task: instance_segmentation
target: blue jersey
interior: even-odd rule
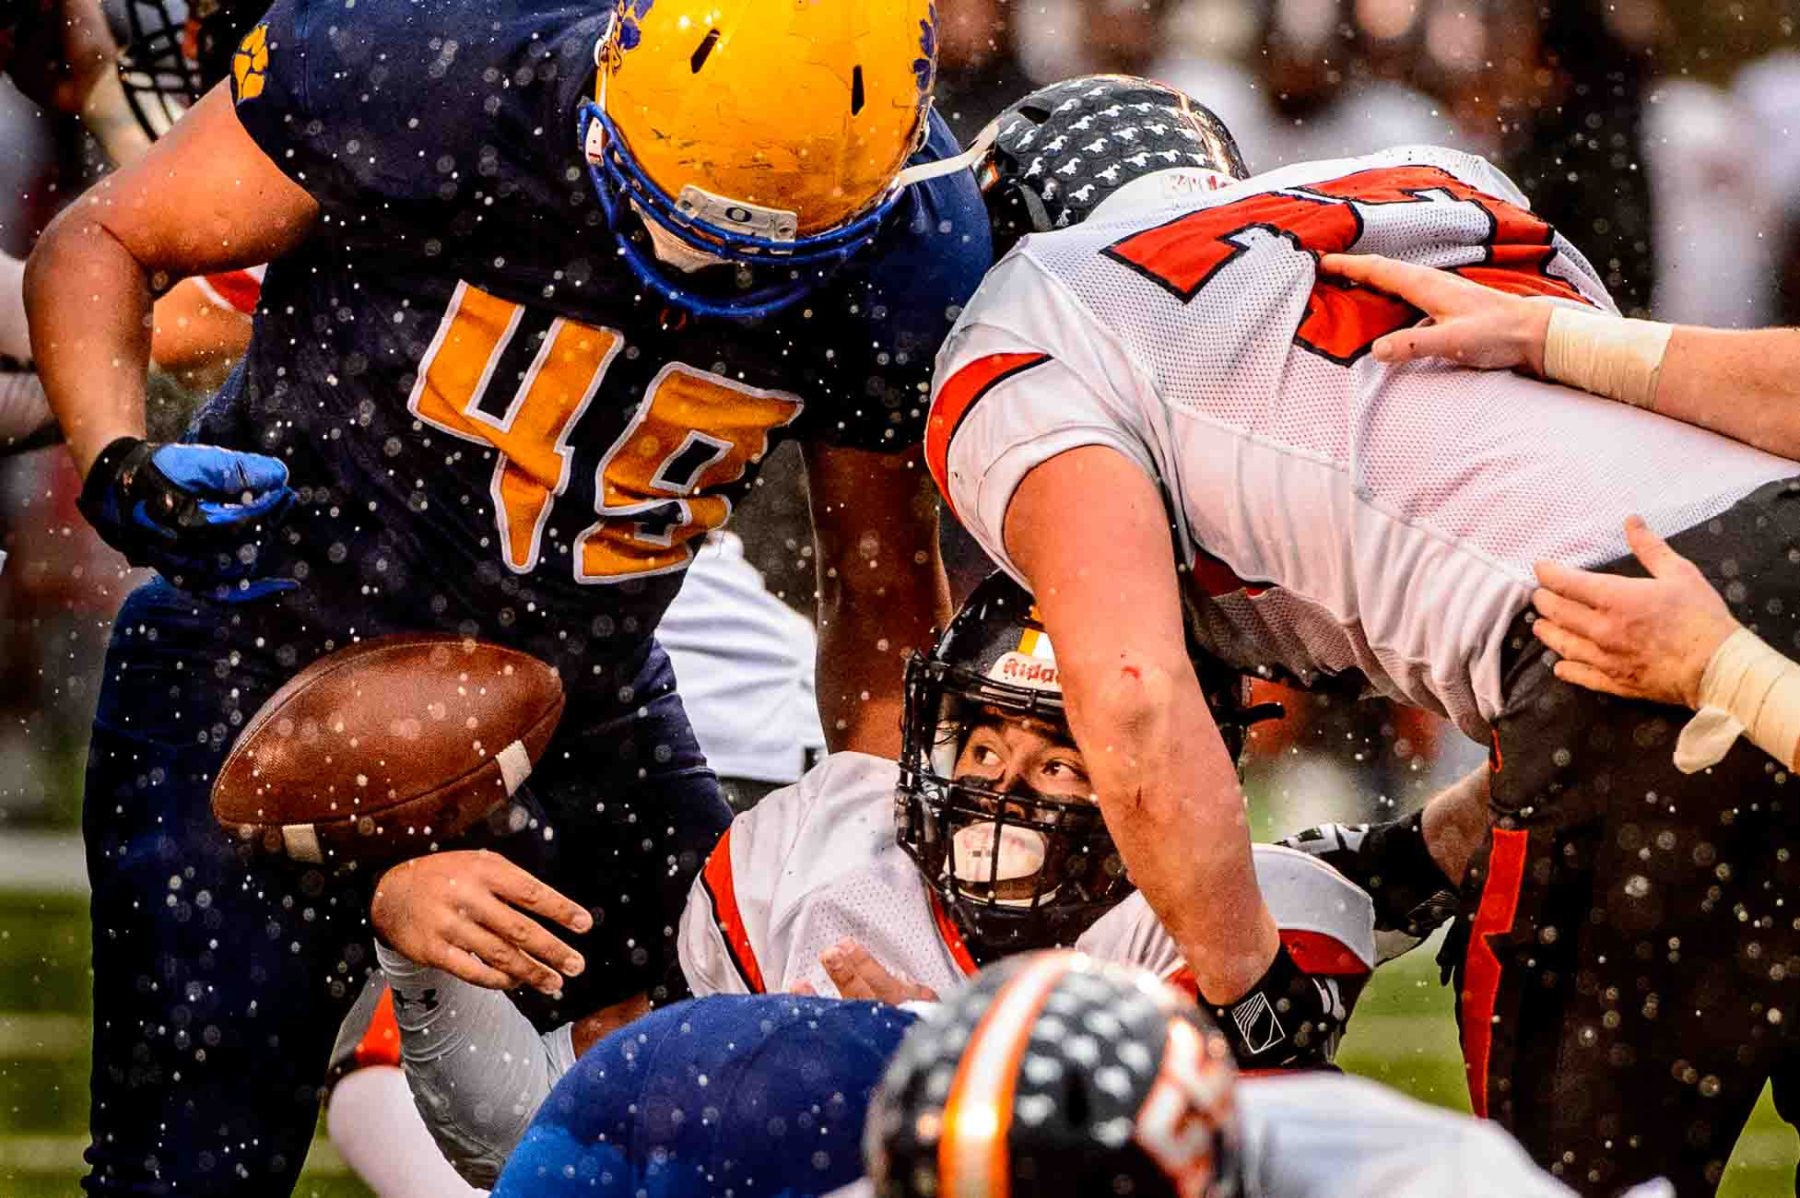
[[[541,1107],[493,1191],[495,1198],[716,1198],[800,1198],[827,1193],[862,1177],[861,1136],[870,1097],[915,1015],[890,1005],[784,995],[707,997],[664,1008],[612,1034],[585,1053]]]
[[[246,360],[198,420],[193,439],[265,452],[286,461],[301,502],[278,540],[273,566],[303,586],[260,610],[264,619],[291,617],[328,637],[430,627],[512,644],[557,665],[578,702],[584,687],[609,697],[641,654],[702,533],[723,525],[769,447],[786,438],[896,451],[920,440],[932,355],[991,259],[985,212],[967,171],[911,187],[876,241],[798,305],[761,321],[695,317],[647,293],[624,263],[589,182],[576,133],[577,108],[594,88],[594,47],[611,5],[522,0],[279,0],[239,50],[233,82],[238,119],[269,158],[319,202],[323,216],[306,244],[269,267]],[[955,154],[955,141],[935,118],[922,159]]]

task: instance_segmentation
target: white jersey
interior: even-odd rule
[[[741,540],[733,533],[710,534],[695,554],[679,591],[659,623],[655,637],[671,658],[681,698],[708,764],[720,775],[769,783],[791,783],[800,777],[809,754],[821,752],[825,744],[814,692],[815,633],[810,623],[766,589],[761,574],[746,560]]]
[[[845,937],[854,938],[890,971],[945,995],[977,969],[954,925],[894,836],[898,766],[890,760],[844,751],[830,756],[793,786],[774,793],[735,820],[694,884],[682,918],[677,948],[684,973],[695,994],[785,992],[804,980],[825,996],[837,994],[818,957]],[[1256,845],[1258,881],[1291,955],[1306,972],[1361,980],[1374,967],[1373,908],[1367,895],[1314,857],[1278,846]],[[1173,941],[1138,894],[1133,894],[1087,929],[1074,946],[1099,958],[1136,964],[1192,989],[1193,981]]]
[[[1376,1083],[1355,1077],[1317,1072],[1241,1076],[1234,1085],[1245,1198],[1573,1198],[1574,1192],[1537,1167],[1516,1141],[1493,1123],[1420,1103]],[[1656,1182],[1630,1190],[1626,1198],[1671,1198],[1667,1183]],[[828,1198],[870,1198],[874,1191],[866,1180],[833,1192]]]
[[[1499,654],[1510,621],[1526,607],[1539,558],[1590,567],[1624,555],[1623,519],[1637,512],[1663,535],[1704,522],[1764,483],[1800,473],[1792,463],[1650,413],[1504,372],[1473,372],[1434,362],[1387,367],[1366,354],[1372,340],[1418,317],[1399,302],[1317,276],[1312,251],[1355,249],[1452,269],[1510,290],[1614,310],[1596,275],[1575,250],[1532,215],[1515,186],[1484,160],[1455,151],[1414,146],[1354,159],[1299,164],[1200,194],[1177,172],[1151,176],[1122,189],[1081,226],[1029,238],[989,274],[940,352],[926,446],[929,465],[959,518],[1016,578],[1001,533],[1011,495],[1033,467],[1074,447],[1110,446],[1159,481],[1175,517],[1206,640],[1233,665],[1281,667],[1301,679],[1360,672],[1379,693],[1449,716],[1479,740],[1502,706]]]

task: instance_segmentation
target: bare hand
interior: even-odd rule
[[[821,953],[819,960],[843,999],[881,1002],[896,1005],[909,1001],[937,1002],[939,997],[932,989],[902,979],[875,960],[869,952],[854,939],[847,938]],[[813,993],[812,987],[803,982],[794,989],[796,993]]]
[[[1633,553],[1653,577],[1649,579],[1622,578],[1540,561],[1535,568],[1540,585],[1532,600],[1541,617],[1532,627],[1537,637],[1562,658],[1554,667],[1556,676],[1563,681],[1619,696],[1698,708],[1701,678],[1716,649],[1739,627],[1724,602],[1697,567],[1674,551],[1635,515],[1626,521],[1626,536]]]
[[[580,955],[523,913],[533,912],[581,934],[593,926],[590,913],[516,865],[489,851],[450,851],[412,859],[391,868],[378,882],[371,908],[373,926],[387,943],[413,961],[439,968],[469,983],[497,990],[526,984],[554,997],[560,994],[564,978],[578,975],[585,966]]]
[[[1392,364],[1437,356],[1470,368],[1491,369],[1523,368],[1542,376],[1545,339],[1552,308],[1547,302],[1511,295],[1448,272],[1375,255],[1326,254],[1319,263],[1322,271],[1396,296],[1427,314],[1426,323],[1380,337],[1371,348],[1376,360]]]

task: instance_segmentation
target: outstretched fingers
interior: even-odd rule
[[[1666,541],[1651,530],[1641,517],[1634,515],[1627,518],[1625,532],[1628,545],[1637,559],[1654,578],[1661,578],[1697,571],[1697,567],[1670,547]]]
[[[1562,618],[1539,603],[1540,596],[1549,595],[1560,601],[1576,603],[1586,608],[1603,610],[1617,606],[1626,592],[1642,581],[1570,567],[1554,561],[1540,561],[1533,567],[1541,588],[1533,593],[1533,602],[1539,611],[1556,619]]]
[[[1326,273],[1391,294],[1427,311],[1455,297],[1458,285],[1467,283],[1443,271],[1378,255],[1376,254],[1323,254],[1319,268]]]
[[[1552,590],[1541,588],[1532,593],[1532,604],[1542,618],[1571,633],[1587,640],[1605,643],[1608,631],[1606,620],[1601,611],[1578,600],[1568,598]]]
[[[588,911],[517,865],[497,855],[490,854],[486,863],[491,887],[497,896],[516,907],[542,916],[578,933],[584,933],[592,927],[592,917]]]

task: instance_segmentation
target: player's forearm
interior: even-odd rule
[[[1787,457],[1800,456],[1800,329],[1769,329],[1743,331],[1669,325],[1558,307],[1543,325],[1540,356],[1527,359],[1531,369],[1552,380],[1658,412]]]
[[[83,475],[104,446],[119,436],[143,435],[145,383],[150,354],[152,297],[148,273],[113,235],[91,214],[104,197],[104,185],[58,218],[43,235],[27,263],[24,292],[34,359],[47,398]]]
[[[251,316],[219,304],[207,296],[198,278],[188,278],[173,287],[155,303],[152,357],[157,367],[175,376],[186,388],[206,395],[218,390],[249,345],[253,324]]]
[[[44,397],[41,384],[35,373],[0,372],[0,456],[54,443],[57,438],[57,428]]]
[[[1658,413],[1701,426],[1784,457],[1800,458],[1800,329],[1780,328],[1741,331],[1678,326],[1672,334],[1664,358],[1653,405]]]
[[[1059,657],[1073,731],[1082,746],[1106,822],[1135,882],[1188,961],[1204,998],[1221,1005],[1235,1001],[1262,977],[1278,947],[1277,931],[1257,885],[1246,815],[1235,769],[1206,712],[1204,699],[1186,656],[1162,660],[1131,655],[1106,665]]]
[[[805,459],[818,562],[818,647],[816,689],[827,746],[832,751],[852,750],[895,759],[899,755],[904,659],[910,649],[926,650],[949,616],[948,587],[938,549],[937,503],[919,450],[896,455],[810,445]]]
[[[1467,871],[1468,864],[1486,832],[1489,824],[1488,806],[1490,770],[1484,765],[1432,797],[1424,808],[1422,829],[1427,851],[1449,881],[1459,886]]]
[[[93,78],[76,86],[81,95],[80,114],[83,125],[101,145],[109,159],[117,166],[132,161],[149,151],[151,141],[130,110],[118,75],[110,70],[102,70]]]
[[[936,629],[948,622],[950,608],[947,583],[934,541],[921,564],[910,554],[890,567],[879,562],[827,565],[820,559],[816,688],[827,745],[831,752],[850,750],[891,758],[899,757],[905,655],[910,649],[925,650],[932,642]]]

